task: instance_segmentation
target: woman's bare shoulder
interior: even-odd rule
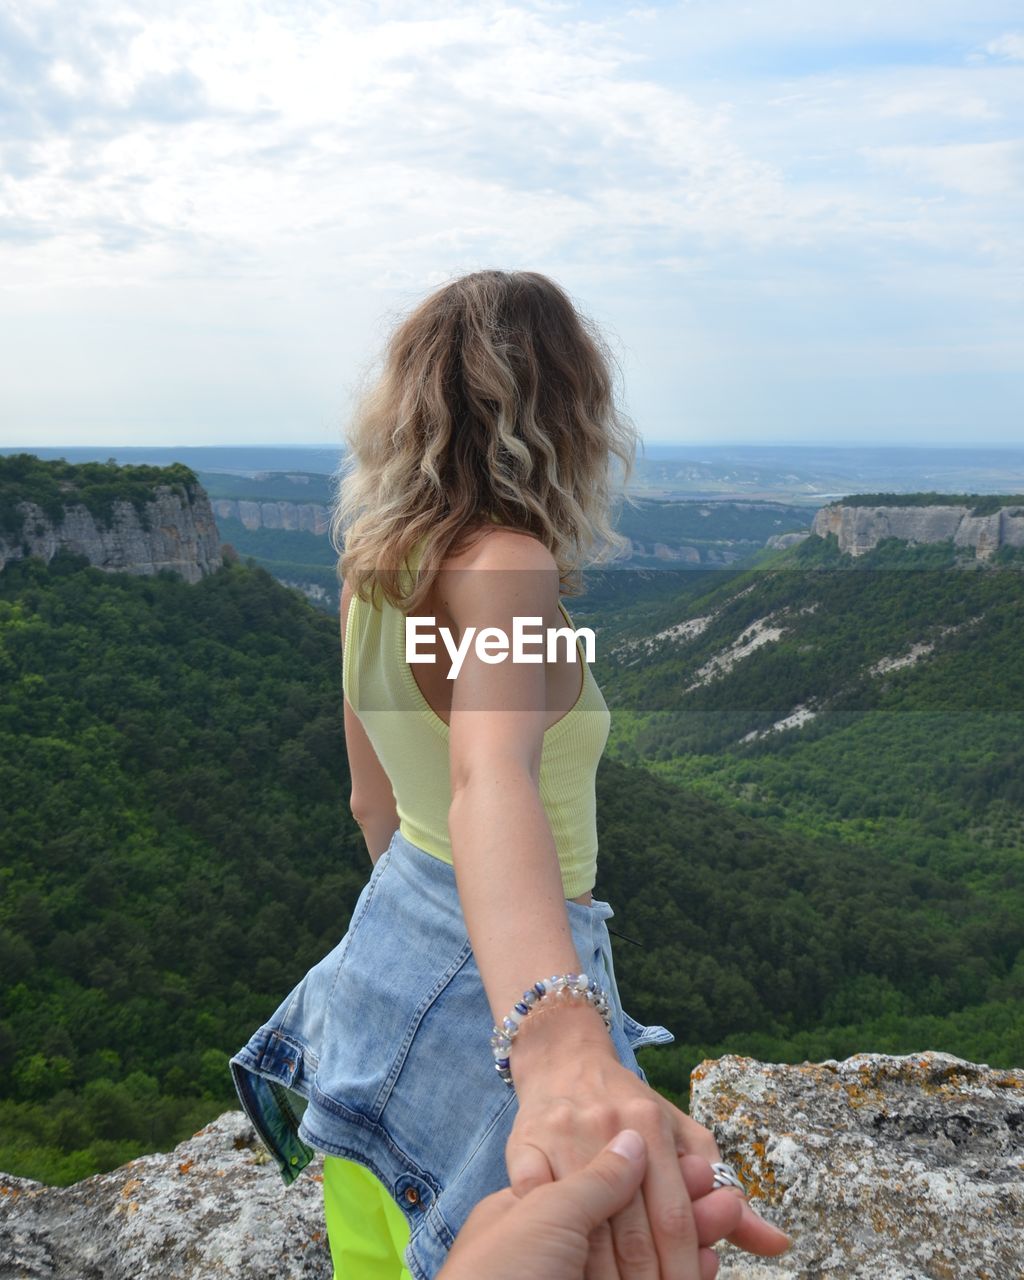
[[[498,526],[488,525],[473,535],[467,545],[457,553],[446,557],[443,568],[448,569],[516,569],[557,570],[557,562],[548,548],[534,535],[525,531]]]
[[[438,579],[438,601],[445,614],[458,629],[466,625],[498,625],[498,616],[515,602],[516,612],[553,617],[559,596],[559,577],[557,563],[548,548],[532,534],[506,528],[491,527],[482,531],[464,550],[446,560]]]

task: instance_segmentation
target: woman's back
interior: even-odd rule
[[[431,620],[420,633],[437,641],[422,648],[438,660],[413,666],[406,661],[406,614],[384,598],[379,608],[356,596],[350,597],[344,629],[343,688],[392,784],[403,836],[450,865],[453,860],[447,820],[451,799],[449,748],[449,726],[452,694],[447,651],[437,637],[437,628],[447,626],[455,644],[462,640],[444,609],[443,595],[436,582],[417,616]],[[598,847],[596,824],[595,775],[610,729],[610,713],[577,641],[575,663],[566,656],[546,665],[546,723],[540,769],[540,796],[554,836],[565,896],[572,899],[589,891],[594,885]],[[444,570],[479,572],[487,540],[528,536],[507,530],[484,530],[469,548],[445,561]],[[549,627],[572,627],[571,619],[559,600],[551,618],[542,618],[539,635]],[[419,564],[420,542],[406,562],[413,573]],[[569,645],[562,639],[556,652],[564,654]],[[495,591],[500,591],[500,576],[493,576]]]
[[[451,282],[416,307],[389,339],[380,375],[361,400],[348,435],[350,454],[331,527],[344,581],[343,681],[354,813],[374,865],[345,935],[232,1060],[240,1096],[277,1156],[284,1180],[315,1149],[373,1170],[383,1196],[404,1213],[411,1232],[406,1258],[416,1275],[432,1276],[476,1200],[505,1184],[518,1190],[571,1171],[628,1118],[648,1138],[653,1173],[625,1228],[655,1244],[666,1275],[677,1206],[687,1203],[677,1158],[682,1117],[648,1088],[632,1048],[672,1040],[671,1032],[630,1020],[618,998],[607,926],[610,904],[581,901],[594,883],[597,851],[594,778],[610,727],[609,710],[589,669],[532,649],[535,664],[499,654],[502,640],[561,625],[560,589],[596,548],[629,545],[609,525],[612,457],[621,459],[626,486],[638,437],[615,403],[613,373],[602,342],[555,283],[535,273],[486,271]],[[406,662],[406,615],[447,627],[462,657],[458,679]],[[362,1260],[332,1233],[342,1272],[363,1275]],[[298,1127],[281,1085],[297,1089],[308,1103]],[[546,1010],[514,1034],[538,999]],[[353,1207],[351,1222],[373,1214]]]

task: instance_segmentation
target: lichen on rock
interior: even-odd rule
[[[723,1158],[737,1169],[758,1212],[793,1236],[792,1248],[776,1258],[758,1258],[726,1242],[718,1242],[719,1280],[1015,1280],[1024,1275],[1024,1070],[1001,1070],[934,1051],[902,1056],[862,1053],[840,1061],[776,1065],[734,1055],[701,1062],[691,1077],[691,1115],[713,1131]],[[322,1157],[317,1156],[295,1183],[286,1188],[243,1111],[228,1112],[168,1153],[149,1155],[64,1189],[0,1175],[0,1280],[200,1280],[220,1276],[238,1280],[330,1280],[333,1274],[323,1218]]]
[[[317,1157],[293,1186],[286,1188],[243,1111],[225,1113],[171,1152],[140,1157],[109,1173],[99,1174],[63,1189],[0,1174],[0,1280],[207,1280],[210,1276],[231,1280],[332,1280],[333,1273],[324,1220],[322,1193],[322,1157]]]
[[[882,1280],[1016,1280],[1024,1272],[1024,1070],[999,1070],[936,1051],[904,1056],[862,1053],[841,1061],[776,1065],[734,1055],[699,1064],[691,1078],[691,1115],[713,1131],[724,1159],[737,1169],[758,1212],[794,1237],[792,1249],[775,1259],[755,1259],[729,1243],[719,1244],[720,1280],[803,1280],[814,1276]]]

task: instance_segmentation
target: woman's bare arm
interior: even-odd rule
[[[581,969],[571,934],[556,847],[539,791],[540,763],[546,718],[545,669],[543,663],[483,662],[471,646],[453,688],[449,738],[452,800],[448,820],[457,884],[468,933],[496,1023],[505,1015],[527,987],[541,977]],[[441,573],[440,595],[461,636],[469,627],[498,626],[511,638],[515,616],[549,618],[557,610],[559,577],[556,562],[541,542],[514,532],[493,531],[466,566]],[[559,1053],[579,1052],[578,1040],[585,1040],[596,1052],[614,1057],[613,1047],[597,1012],[582,1001],[578,1008],[560,1010],[558,1018],[527,1019],[512,1049],[513,1070],[520,1079],[529,1066],[528,1045],[541,1051],[553,1031]]]
[[[345,738],[351,781],[350,809],[363,834],[371,860],[374,864],[387,847],[399,823],[392,786],[361,723],[346,697],[344,701],[344,720]],[[344,641],[347,611],[351,595],[347,582],[342,589],[340,614],[342,646]]]
[[[457,884],[465,921],[491,1009],[497,1021],[540,976],[579,971],[553,838],[540,797],[539,778],[546,710],[544,664],[482,662],[471,648],[454,683],[450,728],[451,802],[449,825]],[[508,1175],[515,1194],[574,1172],[622,1127],[635,1128],[646,1138],[650,1158],[641,1193],[615,1217],[594,1274],[620,1277],[619,1260],[630,1259],[626,1274],[670,1280],[699,1280],[697,1228],[677,1157],[685,1150],[721,1159],[712,1134],[662,1099],[621,1062],[599,1015],[590,1004],[565,1002],[561,1008],[544,1010],[544,1002],[522,1024],[508,1054],[519,1105],[505,1152]],[[461,638],[468,626],[496,626],[512,637],[515,616],[548,617],[557,601],[558,567],[542,544],[519,533],[493,532],[469,561],[476,570],[443,570],[440,591]]]

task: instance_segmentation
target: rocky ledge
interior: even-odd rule
[[[326,505],[314,503],[297,503],[286,501],[252,501],[241,499],[216,498],[212,500],[212,508],[217,518],[239,520],[249,532],[259,529],[305,531],[320,535],[325,534],[329,528],[330,512]]]
[[[323,1218],[321,1157],[317,1157],[290,1188],[286,1187],[243,1111],[229,1111],[170,1152],[143,1156],[111,1172],[93,1176],[64,1189],[0,1174],[0,1280],[207,1280],[208,1276],[236,1280],[332,1280],[333,1273]]]
[[[727,1243],[718,1244],[721,1280],[817,1280],[824,1277],[882,1280],[1016,1280],[1024,1274],[1024,1070],[999,1070],[933,1051],[901,1057],[861,1053],[838,1063],[768,1064],[732,1055],[702,1063],[693,1071],[691,1113],[714,1132],[723,1157],[737,1168],[758,1211],[794,1236],[794,1247],[777,1259],[757,1259]],[[241,1280],[330,1280],[332,1272],[322,1210],[322,1160],[318,1157],[287,1189],[242,1111],[227,1112],[170,1153],[150,1155],[63,1189],[0,1174],[0,1280],[196,1280],[220,1276]]]
[[[1024,547],[1024,507],[1004,507],[988,514],[974,515],[967,505],[909,505],[871,506],[839,503],[822,508],[815,515],[811,531],[820,538],[835,533],[841,552],[856,556],[866,554],[887,537],[915,543],[931,543],[951,540],[956,547],[973,547],[979,560],[987,560],[1002,546]]]
[[[107,571],[151,575],[168,568],[193,583],[220,567],[222,562],[220,538],[207,494],[199,487],[189,499],[169,485],[157,485],[145,507],[145,521],[131,501],[115,501],[110,524],[99,521],[82,503],[68,503],[59,522],[53,522],[35,502],[23,501],[18,508],[24,522],[19,535],[0,535],[0,571],[7,561],[33,556],[49,561],[60,548],[87,557],[92,565]]]
[[[1024,1069],[998,1070],[940,1052],[897,1057],[864,1053],[846,1059],[796,1065],[766,1064],[732,1055],[699,1064],[692,1076],[691,1115],[714,1132],[723,1157],[737,1168],[758,1211],[794,1237],[794,1246],[779,1258],[756,1260],[729,1244],[719,1244],[720,1280],[800,1280],[822,1277],[897,1280],[1020,1280],[1024,1268]]]

